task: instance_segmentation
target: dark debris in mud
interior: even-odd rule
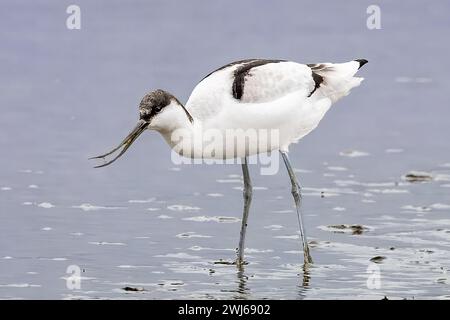
[[[122,290],[129,292],[140,292],[147,291],[142,287],[135,287],[125,286],[127,287],[123,287]]]
[[[433,180],[433,178],[431,174],[424,172],[413,171],[408,173],[404,176],[404,180],[405,180],[412,183],[419,182],[425,182]]]
[[[313,248],[318,247],[322,246],[320,245],[325,245],[331,243],[328,241],[319,241],[321,242],[314,240],[308,242],[309,246]]]
[[[384,256],[376,256],[372,258],[371,257],[370,261],[376,263],[380,263],[386,259],[386,257]]]
[[[333,232],[340,233],[345,233],[345,231],[351,231],[351,234],[354,235],[359,235],[368,230],[368,228],[361,225],[351,225],[342,224],[338,225],[329,225],[328,228],[334,229]]]
[[[213,264],[218,265],[235,265],[237,264],[236,261],[233,261],[220,259],[218,261],[214,261]],[[244,260],[243,264],[246,265],[249,263],[245,261]]]

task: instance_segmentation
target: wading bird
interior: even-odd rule
[[[137,125],[119,146],[107,153],[91,159],[104,159],[122,148],[118,155],[109,161],[97,166],[102,167],[107,166],[123,155],[144,130],[149,129],[158,131],[173,150],[182,156],[194,158],[231,158],[241,159],[244,184],[244,206],[236,264],[241,266],[244,262],[244,247],[247,223],[252,196],[252,186],[248,168],[248,157],[254,154],[279,151],[289,174],[299,225],[305,264],[312,263],[301,211],[301,189],[288,156],[289,145],[296,142],[315,128],[333,103],[350,92],[352,88],[358,86],[363,79],[353,76],[368,60],[360,59],[344,63],[331,63],[303,64],[282,60],[250,59],[230,63],[210,73],[197,84],[185,106],[169,92],[158,89],[145,95],[139,105],[140,118]],[[208,130],[221,133],[225,136],[227,131],[235,129],[250,130],[277,130],[277,140],[269,142],[267,138],[256,135],[245,135],[245,143],[236,147],[235,138],[239,136],[214,142],[212,146],[204,137],[208,134]],[[183,145],[179,143],[181,135],[185,141]]]

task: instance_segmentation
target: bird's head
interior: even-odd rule
[[[191,122],[193,121],[192,117],[181,103],[171,94],[161,89],[157,89],[146,94],[142,99],[139,105],[139,109],[140,119],[135,127],[118,146],[109,152],[102,155],[90,158],[91,159],[104,159],[118,150],[122,148],[118,155],[112,159],[95,167],[97,168],[106,166],[112,163],[124,154],[134,141],[147,129],[161,131],[170,130],[172,125],[178,117],[186,117]]]

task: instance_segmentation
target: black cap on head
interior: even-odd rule
[[[147,121],[149,121],[165,107],[170,104],[173,97],[172,95],[165,91],[160,89],[157,89],[145,95],[142,99],[139,106],[140,115],[140,119]]]

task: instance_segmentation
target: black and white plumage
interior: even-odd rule
[[[309,65],[280,60],[249,59],[231,63],[218,69],[207,76],[195,87],[185,106],[187,110],[201,126],[202,131],[212,128],[222,130],[233,128],[279,130],[280,142],[271,146],[272,150],[278,149],[287,151],[290,144],[297,141],[315,128],[333,103],[343,96],[347,95],[352,88],[358,86],[363,79],[354,76],[358,69],[365,64],[367,60],[358,60],[340,64],[324,63]],[[209,157],[194,150],[193,157]],[[239,152],[234,156],[239,157],[245,156],[244,152]],[[224,156],[220,153],[218,157]]]
[[[300,192],[298,183],[288,157],[289,146],[311,132],[319,123],[333,103],[349,93],[351,89],[359,85],[364,78],[355,77],[356,73],[368,60],[360,59],[344,63],[331,63],[303,64],[283,60],[247,59],[228,64],[210,73],[199,82],[185,105],[165,90],[156,90],[146,94],[139,105],[140,117],[138,124],[119,146],[110,152],[94,158],[104,158],[124,147],[115,158],[97,167],[109,165],[122,155],[145,129],[155,130],[159,132],[174,151],[184,156],[195,158],[211,158],[216,159],[241,158],[244,177],[244,197],[245,201],[237,263],[242,265],[246,225],[251,198],[251,184],[247,164],[247,156],[279,149],[291,179],[293,194],[297,210],[305,259],[306,263],[312,262],[300,212]],[[213,131],[224,136],[231,130],[276,131],[278,135],[277,139],[268,142],[267,138],[257,134],[244,137],[248,143],[236,146],[235,139],[212,141],[204,138]],[[181,134],[183,138],[183,144],[178,143]]]

